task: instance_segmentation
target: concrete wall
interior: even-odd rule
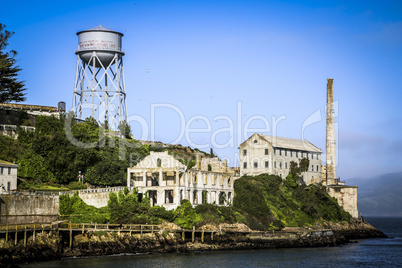
[[[357,191],[358,187],[356,186],[337,186],[333,185],[335,186],[327,186],[327,189],[328,193],[331,197],[335,197],[338,201],[338,204],[343,207],[345,211],[349,212],[354,218],[358,218],[358,210]]]
[[[110,187],[108,188],[91,189],[83,190],[79,190],[78,193],[79,196],[86,204],[94,206],[97,208],[103,207],[107,206],[108,200],[109,202],[109,195],[112,191],[116,193],[120,191],[124,191],[124,187]],[[74,195],[73,191],[70,195]]]
[[[59,213],[59,196],[28,195],[0,194],[0,224],[10,224],[31,223],[48,222],[55,221]]]

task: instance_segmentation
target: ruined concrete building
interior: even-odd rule
[[[59,108],[47,106],[31,105],[22,104],[4,103],[0,103],[0,135],[3,135],[11,137],[15,139],[18,137],[18,128],[22,128],[26,131],[35,131],[35,118],[40,115],[47,116],[53,116],[58,117],[61,112],[65,112],[65,102],[59,102],[58,107]]]
[[[301,140],[263,135],[255,133],[240,145],[240,175],[253,175],[253,176],[264,173],[273,174],[285,178],[289,174],[291,161],[299,163],[300,159],[305,158],[309,159],[310,165],[308,171],[302,174],[305,183],[310,184],[321,180],[321,155],[322,151],[307,140]]]
[[[209,158],[203,158],[199,155],[197,155],[195,166],[188,168],[165,150],[164,152],[152,152],[134,167],[128,168],[127,177],[127,186],[131,188],[134,187],[138,189],[140,193],[144,193],[148,192],[151,202],[151,206],[162,206],[169,210],[177,208],[183,199],[187,199],[194,205],[205,203],[221,205],[227,205],[232,203],[234,191],[233,189],[234,181],[238,177],[233,168],[227,167],[227,163],[220,161],[217,157]]]

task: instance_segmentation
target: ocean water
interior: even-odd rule
[[[311,248],[277,249],[201,252],[165,254],[141,254],[67,259],[55,261],[25,264],[21,267],[111,267],[115,268],[120,267],[211,267],[402,267],[402,218],[381,217],[371,217],[365,219],[389,236],[389,238],[381,239],[368,239],[360,240],[356,243],[351,243],[343,246],[335,247]]]

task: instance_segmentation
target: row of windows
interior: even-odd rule
[[[269,161],[265,161],[264,163],[264,167],[267,168],[269,168]],[[258,162],[254,162],[253,165],[254,168],[258,168]],[[247,169],[247,162],[244,162],[243,164],[243,168]],[[284,168],[287,169],[288,169],[288,164],[286,161],[284,164]],[[319,170],[319,165],[316,165],[316,172],[320,171]],[[275,160],[274,164],[274,168],[277,168],[277,163]],[[282,166],[282,162],[279,162],[279,167],[281,170]],[[311,171],[314,171],[314,165],[311,165]]]
[[[298,157],[305,157],[309,159],[314,159],[314,157],[315,155],[315,159],[319,160],[318,159],[319,154],[317,153],[311,153],[299,151],[286,150],[282,149],[274,149],[274,155],[277,155],[278,152],[281,157],[283,152],[284,154],[284,156],[288,156],[288,153],[292,158],[293,156]]]
[[[0,174],[5,174],[4,171],[4,167],[0,167]],[[11,167],[8,167],[8,175],[11,175]]]
[[[317,160],[318,160],[319,154],[317,153],[312,153],[297,151],[288,150],[280,149],[274,149],[274,155],[277,155],[278,152],[280,156],[282,156],[282,152],[284,152],[284,156],[288,156],[288,151],[291,158],[292,157],[294,156],[297,157],[305,157],[309,158],[314,159],[314,155]],[[247,155],[247,151],[245,148],[243,151],[243,156],[245,156]],[[269,154],[269,150],[267,149],[266,148],[264,152],[266,156],[267,155]]]
[[[246,156],[247,155],[247,151],[245,148],[243,151],[243,156]],[[269,150],[267,149],[265,149],[265,153],[264,151],[265,155],[267,155],[269,154]]]

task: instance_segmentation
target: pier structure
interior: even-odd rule
[[[242,235],[246,241],[253,241],[260,242],[272,240],[296,240],[301,237],[320,236],[324,237],[334,235],[331,229],[312,229],[302,228],[284,229],[281,231],[243,231],[233,226],[220,226],[218,230],[204,229],[197,229],[194,225],[192,229],[170,229],[161,225],[139,224],[108,224],[86,223],[71,223],[56,222],[52,223],[18,224],[6,225],[0,225],[0,238],[4,238],[7,243],[11,243],[15,245],[20,245],[27,246],[30,236],[34,243],[39,235],[56,233],[62,239],[61,244],[70,248],[74,248],[74,237],[80,234],[87,234],[100,232],[113,233],[116,235],[127,235],[131,236],[136,235],[141,239],[147,234],[154,234],[165,235],[166,232],[174,235],[179,238],[184,242],[191,242],[193,243],[197,241],[203,243],[207,240],[212,242],[217,236],[224,235]]]

